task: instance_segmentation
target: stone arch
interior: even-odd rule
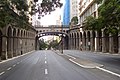
[[[12,42],[13,44],[12,39],[12,28],[10,27],[8,27],[7,36],[7,58],[12,58],[13,57],[12,48],[13,50],[12,44],[13,46]]]
[[[84,30],[83,35],[83,50],[86,50],[86,32]]]
[[[21,31],[21,35],[19,36],[23,37],[23,33],[24,34],[22,29]]]
[[[90,31],[88,31],[87,34],[87,49],[90,50]]]
[[[25,29],[23,32],[23,37],[25,37]]]
[[[106,28],[103,32],[103,38],[104,42],[103,45],[104,47],[102,48],[104,48],[103,52],[109,52],[109,33],[107,33],[107,29]]]
[[[17,33],[15,27],[13,30],[13,56],[18,56],[16,55],[17,49]]]
[[[0,60],[2,56],[2,31],[0,29]]]
[[[76,49],[77,40],[77,36],[75,32],[74,35],[74,40],[75,46],[74,44],[74,49]]]

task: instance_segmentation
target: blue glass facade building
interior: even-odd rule
[[[67,26],[68,24],[69,26],[70,20],[70,0],[64,0],[66,1],[65,4],[63,14],[63,23],[62,24]]]

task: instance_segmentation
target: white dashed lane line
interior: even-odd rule
[[[46,68],[45,70],[45,74],[48,74],[48,70]]]
[[[15,67],[17,65],[15,64],[12,66]]]
[[[45,61],[47,59],[45,56]]]
[[[17,62],[18,65],[20,62]]]
[[[10,67],[6,70],[11,70],[13,68]]]
[[[47,61],[45,61],[45,64],[47,64]]]
[[[0,73],[0,76],[4,74],[5,72],[4,71]]]

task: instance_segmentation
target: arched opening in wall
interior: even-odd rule
[[[118,31],[115,27],[114,31],[116,32],[113,34],[113,47],[114,53],[118,53],[119,49],[118,51],[119,48],[119,46],[118,42],[119,44],[118,40],[119,42],[118,37]]]
[[[83,48],[82,45],[83,47],[82,37],[83,39],[82,34],[80,31],[80,50],[84,49]]]
[[[21,50],[20,48],[21,52],[21,56],[23,53],[23,30],[21,30],[21,37],[20,42]]]
[[[79,49],[79,33],[77,33],[77,49]]]
[[[95,31],[92,31],[92,42],[94,43],[90,44],[93,46],[91,46],[93,51],[95,51],[95,46],[96,48],[95,43],[95,38],[96,36]]]
[[[69,43],[68,48],[71,49],[72,43],[72,34],[70,34],[69,41]]]
[[[77,40],[76,37],[76,33],[74,33],[75,38],[74,36],[75,42],[75,50],[76,48],[76,44]]]
[[[68,49],[69,45],[68,47],[69,42],[68,44],[69,40],[68,36],[65,36],[64,39],[65,39],[64,42],[65,42],[64,46],[65,44],[64,49]]]
[[[88,50],[90,50],[90,31],[87,32],[88,44]]]
[[[19,44],[20,40],[20,37],[19,39],[20,35],[20,30],[18,28],[17,33],[17,41],[16,39],[17,45],[16,43],[17,49],[17,53],[15,54],[20,55],[20,44],[19,46],[20,42]]]
[[[104,32],[104,37],[105,43],[104,41],[105,48],[105,52],[109,52],[109,33],[107,33],[107,29],[105,29]]]
[[[72,50],[74,46],[74,37],[72,32]]]
[[[14,27],[13,32],[13,56],[16,56],[16,46],[17,48],[16,43],[17,45],[16,38],[16,29]]]
[[[100,31],[98,31],[98,35],[99,41],[99,51],[102,52],[102,32]]]
[[[8,28],[7,37],[8,35],[7,40],[7,56],[8,58],[12,58],[13,57],[13,53],[11,52],[12,48],[12,31],[11,27]]]
[[[86,50],[86,32],[84,32],[83,35],[83,49]]]
[[[0,29],[0,59],[2,56],[2,33]]]

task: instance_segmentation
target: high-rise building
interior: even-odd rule
[[[61,15],[59,15],[59,17],[56,21],[56,25],[61,25]]]
[[[70,0],[70,22],[72,18],[76,16],[78,17],[79,15],[79,0]]]
[[[95,0],[80,0],[79,5],[80,14],[79,15],[81,27],[84,21],[85,21],[86,17],[91,15],[92,16],[97,18],[98,16],[98,5],[93,1]]]
[[[65,26],[69,25],[70,21],[70,0],[65,0],[65,2],[63,14],[63,20],[62,25],[67,25]]]

